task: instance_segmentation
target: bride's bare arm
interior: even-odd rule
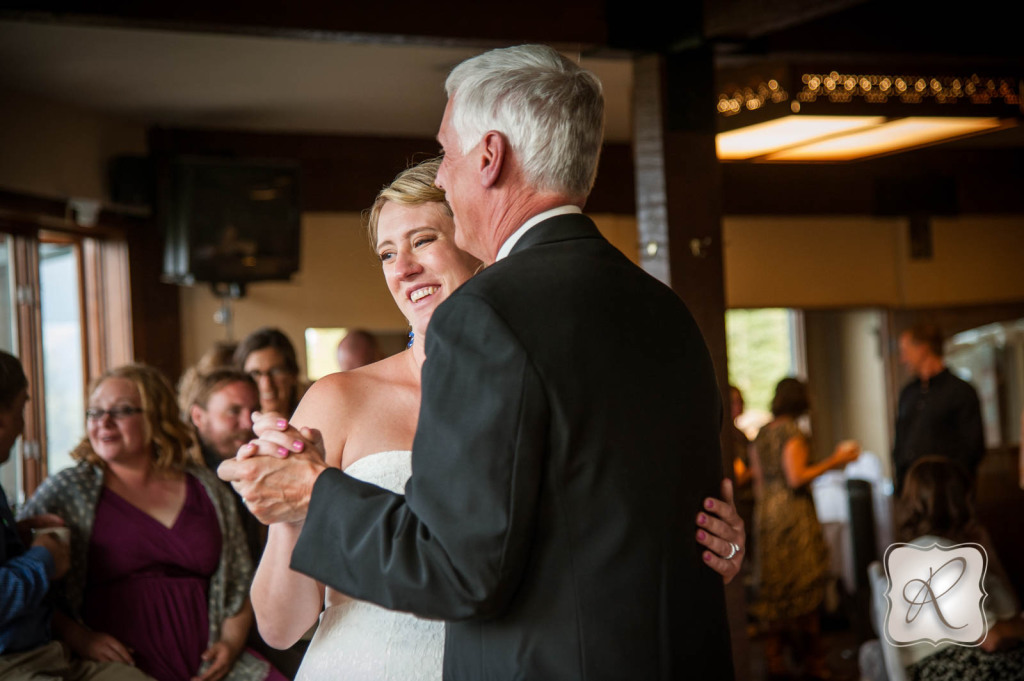
[[[267,644],[275,648],[284,649],[294,644],[316,622],[322,607],[324,596],[324,585],[289,568],[292,553],[302,527],[281,523],[269,527],[268,540],[254,578],[251,590],[251,598],[260,635]]]
[[[270,645],[276,648],[289,648],[316,622],[324,602],[324,585],[311,578],[290,569],[291,555],[302,528],[301,523],[275,523],[269,527],[267,544],[254,578],[251,595],[260,635]],[[344,383],[331,376],[317,382],[307,392],[289,424],[281,425],[282,417],[276,414],[262,414],[255,425],[258,434],[268,428],[298,441],[304,440],[299,429],[303,426],[317,428],[323,438],[326,464],[339,467],[345,442],[344,424],[349,421],[344,416]],[[313,445],[307,441],[305,447]]]

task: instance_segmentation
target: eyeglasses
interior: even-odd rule
[[[108,415],[118,421],[126,419],[134,415],[145,411],[141,408],[124,406],[106,410],[102,409],[90,409],[85,412],[87,420],[96,421],[101,421]]]
[[[266,371],[254,370],[249,371],[248,374],[253,380],[257,382],[264,376],[268,377],[272,380],[281,377],[293,375],[293,372],[284,367],[272,367]]]

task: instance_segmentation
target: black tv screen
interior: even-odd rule
[[[161,197],[161,212],[165,233],[164,276],[166,280],[184,285],[199,282],[222,283],[244,283],[272,280],[288,280],[299,268],[300,229],[299,168],[297,162],[191,157],[179,157],[171,160]]]

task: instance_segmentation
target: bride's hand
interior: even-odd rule
[[[323,440],[318,430],[307,428],[296,429],[278,414],[257,415],[254,423],[258,438],[240,448],[235,458],[222,461],[217,470],[218,476],[231,484],[244,501],[249,511],[263,524],[284,523],[301,523],[305,517],[314,484],[318,476],[326,469]]]
[[[257,438],[239,448],[235,458],[243,460],[257,455],[287,457],[292,453],[307,452],[322,459],[324,458],[324,448],[321,434],[318,430],[305,427],[297,429],[293,426],[280,414],[273,412],[263,413],[253,412],[253,430]]]
[[[745,543],[746,537],[744,524],[733,503],[733,482],[727,478],[722,481],[722,500],[711,498],[705,499],[704,510],[697,515],[698,530],[696,536],[698,542],[709,549],[703,552],[703,559],[710,567],[723,576],[723,580],[727,585],[739,573],[745,554]]]

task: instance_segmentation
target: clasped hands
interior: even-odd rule
[[[256,438],[239,449],[235,458],[223,461],[217,469],[218,476],[231,484],[244,501],[250,512],[263,524],[286,523],[299,524],[305,519],[314,483],[326,467],[323,442],[319,430],[304,427],[298,430],[279,414],[270,412],[265,414],[253,413],[253,428]]]

